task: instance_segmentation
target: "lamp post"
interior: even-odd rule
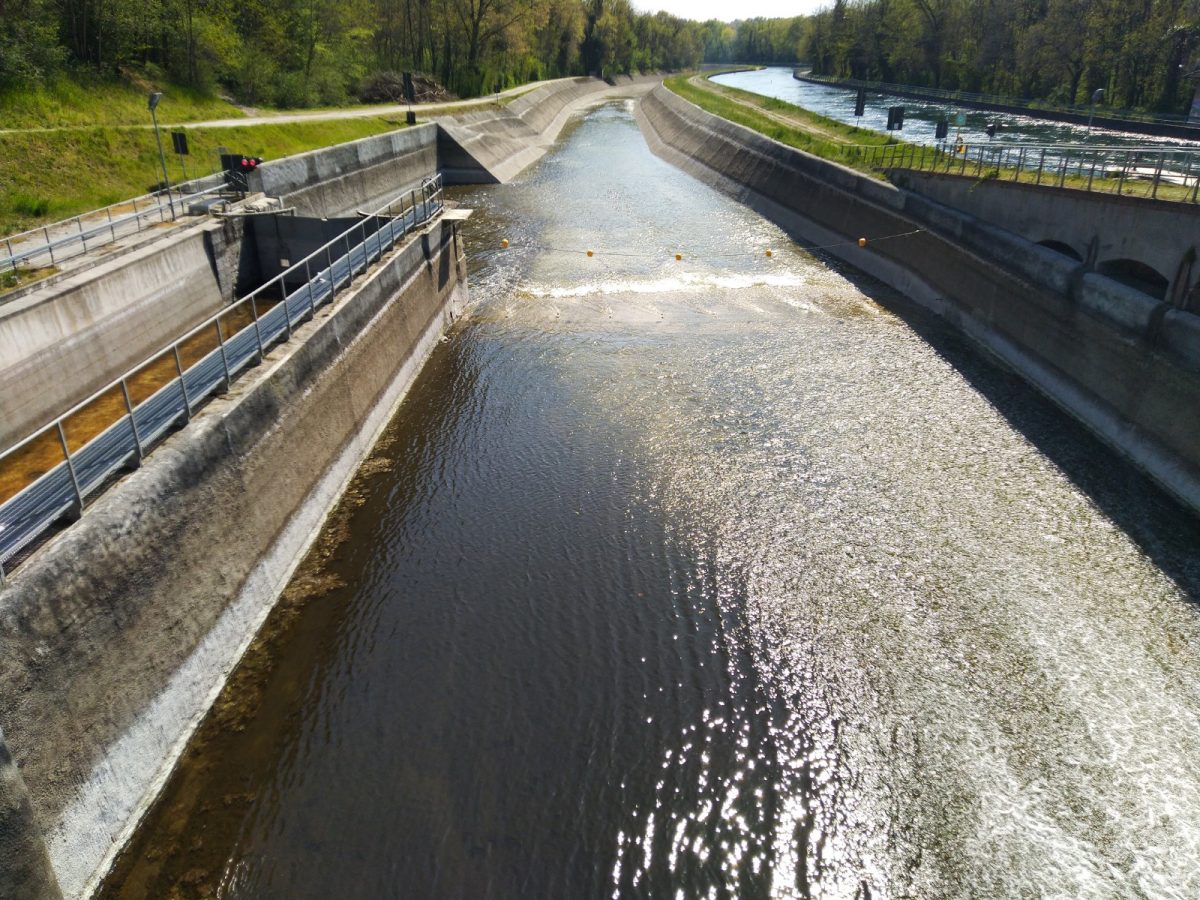
[[[176,217],[168,172],[156,115],[156,109],[163,96],[161,92],[150,92],[148,100],[148,108],[151,113],[164,181],[173,221]]]

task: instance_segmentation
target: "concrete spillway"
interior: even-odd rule
[[[417,897],[778,896],[1191,896],[1199,890],[1200,782],[1190,762],[1200,747],[1199,523],[1013,373],[885,283],[799,247],[775,224],[650,153],[625,103],[591,111],[542,163],[512,183],[463,189],[473,309],[438,348],[291,591],[289,604],[206,726],[113,880],[108,896],[280,896]]]
[[[329,311],[300,329],[229,395],[212,404],[95,504],[83,519],[42,548],[17,573],[0,597],[0,721],[14,764],[0,754],[0,796],[10,813],[0,821],[0,863],[5,853],[28,864],[8,869],[30,895],[57,888],[70,897],[92,888],[153,800],[186,742],[380,431],[466,298],[464,247],[459,226],[436,222],[389,255]],[[838,253],[937,313],[1008,363],[1188,502],[1196,502],[1196,338],[1178,312],[1152,309],[1122,286],[1098,276],[1074,279],[1065,262],[1021,239],[959,215],[939,230],[929,219],[943,211],[900,190],[804,156],[719,120],[656,88],[637,113],[652,150],[814,243],[854,246]],[[589,79],[539,89],[502,110],[479,113],[271,163],[258,172],[256,186],[309,221],[248,237],[272,272],[324,236],[312,218],[354,216],[391,192],[411,189],[438,169],[463,180],[506,183],[548,150],[573,111],[611,96],[611,87]],[[732,330],[742,309],[749,315],[758,302],[738,293],[739,278],[710,273],[698,281],[664,274],[623,294],[620,280],[536,284],[529,298],[582,298],[584,318],[615,292],[627,300],[632,332],[656,319],[636,297],[669,281],[717,294],[732,305],[719,312]],[[554,222],[529,242],[557,247],[581,240],[630,193],[611,187],[611,197],[579,190],[574,223]],[[680,413],[682,433],[666,422],[654,439],[675,448],[672,464],[681,472],[717,470],[711,446],[680,441],[680,434],[707,434],[708,419]],[[737,483],[692,484],[674,500],[708,509],[740,509]],[[224,303],[223,287],[241,268],[195,257],[191,285],[207,285],[204,304]],[[144,306],[164,314],[194,314],[184,291],[163,291],[160,278],[145,277]],[[653,523],[642,531],[699,584],[710,576]],[[603,383],[605,367],[638,345],[628,334],[613,344],[613,358],[597,363],[596,380],[563,388],[562,402]],[[653,396],[604,394],[602,405],[623,410],[650,424]],[[862,254],[852,240],[860,234],[884,235],[919,229],[913,240],[869,247]],[[621,232],[632,253],[645,251],[665,227]],[[726,207],[706,199],[689,233],[705,234],[713,215],[732,215]],[[548,418],[546,440],[583,432],[585,424]],[[784,305],[793,282],[751,281]],[[723,620],[704,617],[694,623],[700,633],[719,631]],[[723,651],[708,648],[694,658],[721,664]],[[645,94],[652,84],[621,85],[616,93]],[[748,729],[759,728],[748,711],[758,700],[744,694]],[[791,495],[775,495],[782,522]],[[674,669],[660,680],[676,684],[688,674]],[[1008,438],[997,439],[998,453],[1016,453]],[[687,390],[666,393],[688,410]],[[581,503],[621,466],[588,486]],[[843,476],[822,468],[814,485]],[[698,324],[714,310],[684,310]],[[722,437],[731,448],[750,425]],[[633,508],[625,495],[613,499],[615,511]],[[603,333],[602,315],[580,326]],[[729,237],[757,229],[753,216]],[[833,564],[830,557],[815,554],[813,566]],[[536,456],[512,455],[518,469]],[[836,315],[861,313],[853,301]],[[972,421],[990,421],[978,405]],[[790,391],[788,377],[770,387]]]

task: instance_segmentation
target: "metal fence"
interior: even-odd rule
[[[200,404],[225,390],[242,371],[260,362],[272,345],[290,339],[294,328],[306,320],[414,228],[436,216],[443,208],[441,175],[427,180],[421,188],[397,197],[250,294],[211,317],[19,443],[0,454],[0,469],[35,442],[56,441],[62,457],[59,463],[0,505],[0,584],[4,582],[6,564],[64,517],[79,518],[87,498],[99,490],[121,469],[138,465],[151,447],[172,429],[188,422]],[[123,408],[106,427],[73,451],[67,437],[68,419],[102,399],[120,394]],[[175,370],[172,378],[139,403],[132,399],[131,380],[164,359]],[[183,361],[182,348],[206,334],[214,348],[186,366]],[[240,318],[244,325],[227,333],[226,324]]]
[[[1200,126],[1190,122],[1186,115],[1155,114],[1105,107],[1095,109],[1089,105],[1059,105],[1006,96],[940,89],[920,86],[866,81],[814,74],[797,70],[793,75],[798,79],[838,87],[867,90],[875,93],[960,103],[1012,107],[1035,116],[1039,113],[1066,113],[1078,116],[1087,116],[1093,113],[1106,119],[1116,119],[1184,127],[1194,127],[1200,139]]]
[[[939,172],[985,178],[1194,203],[1200,198],[1200,150],[1166,149],[1161,147],[1129,148],[1078,145],[1037,145],[1006,143],[954,144],[947,142],[934,146],[892,144],[861,148],[865,162],[876,168]]]
[[[0,272],[7,270],[17,271],[21,266],[54,266],[66,259],[115,242],[121,237],[141,231],[152,224],[175,220],[187,201],[222,190],[223,181],[213,185],[188,191],[176,188],[169,192],[161,191],[117,203],[35,229],[2,238],[6,256],[0,256]]]

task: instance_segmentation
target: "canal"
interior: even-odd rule
[[[588,897],[1200,896],[1200,525],[1043,399],[881,285],[802,250],[767,221],[649,154],[626,102],[586,113],[543,161],[509,185],[463,189],[474,306],[437,350],[106,887],[104,896],[584,898]]]
[[[936,123],[943,118],[949,122],[951,142],[960,134],[967,143],[991,143],[1068,145],[1083,144],[1115,148],[1197,148],[1198,142],[1124,132],[1016,114],[954,107],[948,104],[867,92],[863,117],[854,116],[856,90],[797,80],[791,67],[769,67],[758,70],[730,73],[712,77],[714,82],[791,103],[845,123],[885,132],[889,106],[905,107],[905,124],[898,136],[909,143],[936,145]],[[987,135],[988,123],[996,123],[998,130],[994,140]],[[954,126],[957,112],[964,116],[964,125]]]

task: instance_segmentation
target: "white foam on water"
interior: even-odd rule
[[[693,292],[699,288],[715,288],[727,290],[741,290],[762,287],[800,287],[807,283],[805,278],[791,273],[783,274],[760,274],[700,273],[691,272],[659,279],[590,281],[579,284],[551,287],[536,285],[523,285],[519,290],[534,297],[565,298],[575,298],[599,295],[624,294],[652,294]]]

